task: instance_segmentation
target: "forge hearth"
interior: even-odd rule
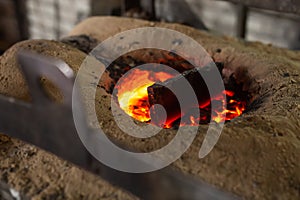
[[[223,76],[222,72],[224,68],[223,63],[210,63],[205,66],[195,68],[194,66],[184,59],[173,52],[159,51],[152,49],[144,49],[124,55],[112,63],[107,70],[113,81],[108,92],[112,93],[111,89],[115,89],[113,97],[122,110],[130,116],[139,121],[154,124],[161,127],[168,128],[189,125],[207,124],[212,120],[217,122],[228,121],[242,114],[245,110],[250,98],[247,94],[247,91],[242,91],[242,84],[237,84],[237,81],[232,77],[223,77],[225,84],[225,90],[221,88],[216,88],[215,80],[211,80],[208,84],[212,85],[213,90],[209,92],[207,86],[202,76],[213,78],[216,75]],[[188,102],[187,103],[185,110],[181,110],[177,97],[171,90],[182,87],[184,84],[183,80],[187,80],[192,87],[197,97],[198,102],[195,106]],[[155,103],[163,106],[168,115],[166,121],[162,120],[158,110],[150,109]],[[211,101],[216,101],[219,105],[214,111],[211,117]],[[155,63],[159,65],[151,64],[145,67],[136,69],[134,68],[148,63]],[[202,115],[197,117],[191,113],[199,113],[199,108]],[[176,70],[171,70],[167,67],[162,68],[160,64],[168,66]],[[185,92],[186,88],[180,88],[178,92]],[[141,60],[137,55],[143,55]],[[221,118],[224,113],[224,119]],[[188,96],[183,94],[181,96]],[[176,74],[181,73],[181,75]],[[154,83],[159,82],[159,84]]]
[[[227,122],[217,144],[207,157],[199,159],[198,155],[208,124],[200,124],[196,138],[191,147],[171,166],[176,170],[200,179],[221,189],[247,199],[298,199],[300,195],[300,154],[300,138],[299,134],[300,98],[299,90],[300,76],[300,53],[257,43],[245,43],[232,38],[215,36],[186,26],[164,23],[155,23],[146,21],[108,17],[95,17],[87,20],[76,26],[70,34],[75,37],[83,34],[95,39],[99,43],[105,39],[121,31],[139,27],[152,26],[174,29],[188,35],[201,44],[215,61],[224,65],[222,76],[228,90],[240,95],[236,99],[246,102],[246,110],[239,116]],[[79,199],[83,196],[89,199],[134,199],[137,198],[72,165],[30,145],[1,135],[0,138],[1,158],[0,169],[0,179],[27,196],[38,199],[62,196],[66,199]],[[184,68],[180,73],[191,69],[184,60],[170,60],[170,56],[162,52],[155,52],[152,56],[146,53],[136,52],[129,57],[124,56],[115,71],[125,70],[121,73],[107,74],[105,82],[96,83],[94,79],[90,79],[90,87],[97,87],[95,107],[100,125],[105,133],[119,143],[131,149],[141,152],[147,152],[155,150],[169,143],[176,134],[176,129],[163,129],[157,136],[146,139],[138,139],[125,134],[116,124],[111,112],[112,89],[123,74],[137,64],[152,62],[160,63],[159,58],[167,58],[167,65],[179,66]],[[19,43],[6,52],[0,59],[0,93],[27,101],[31,100],[25,82],[16,62],[16,53],[19,49],[24,48],[46,55],[62,59],[77,71],[86,54],[64,43],[42,40]],[[59,99],[58,91],[45,82],[48,93]],[[232,95],[228,91],[227,96]]]
[[[125,30],[139,27],[152,26],[174,29],[190,36],[201,44],[211,56],[215,62],[219,62],[225,64],[222,73],[225,82],[229,82],[232,78],[237,85],[236,90],[247,92],[247,112],[225,124],[221,137],[213,150],[205,159],[198,160],[198,153],[208,126],[204,124],[199,126],[198,134],[193,144],[182,157],[171,165],[176,169],[188,174],[198,177],[223,189],[250,199],[292,198],[299,193],[298,187],[300,182],[299,165],[296,161],[300,159],[299,150],[298,122],[299,108],[299,53],[268,46],[258,43],[246,43],[226,37],[217,37],[186,26],[163,23],[156,23],[139,20],[111,18],[92,18],[74,28],[70,35],[86,34],[93,37],[102,42],[109,36]],[[169,143],[176,133],[176,129],[164,129],[157,136],[146,139],[138,139],[123,133],[114,122],[110,109],[111,102],[110,93],[99,87],[96,96],[95,108],[103,131],[108,133],[108,136],[137,151],[146,152],[155,150]],[[156,62],[161,58],[169,57],[163,53],[147,54],[141,54],[137,52],[128,57],[124,56],[121,63],[131,63],[135,60],[139,63]],[[107,31],[99,32],[95,27],[105,26]],[[179,60],[180,65],[188,66],[186,62]],[[111,25],[107,26],[107,19]],[[118,42],[114,45],[118,49]],[[289,73],[288,77],[283,75]],[[125,62],[127,59],[132,61]]]

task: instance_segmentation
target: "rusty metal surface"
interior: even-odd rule
[[[269,10],[281,12],[297,14],[298,15],[300,15],[300,2],[299,0],[220,0],[222,1],[228,1],[234,3],[236,3],[251,7]]]

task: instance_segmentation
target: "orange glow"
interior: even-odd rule
[[[198,125],[195,121],[195,120],[194,116],[190,116],[191,125],[193,126],[197,126]]]
[[[234,92],[232,91],[226,90],[225,89],[224,94],[230,97],[234,96]]]
[[[150,115],[150,106],[148,102],[148,97],[147,88],[155,83],[159,81],[162,82],[175,76],[165,72],[156,72],[145,70],[135,69],[130,71],[124,76],[120,79],[117,86],[116,85],[117,90],[117,94],[119,105],[128,115],[142,122],[147,122],[151,120]]]
[[[234,118],[239,116],[245,111],[246,105],[246,103],[245,102],[241,102],[236,100],[230,99],[227,104],[227,108],[225,109],[221,112],[216,112],[216,115],[213,115],[213,120],[217,122],[217,123],[222,122],[222,115],[226,114],[225,115],[225,121],[228,121]],[[232,92],[231,90],[230,92]],[[227,97],[228,99],[228,96]]]
[[[166,72],[156,72],[148,70],[134,69],[131,70],[121,78],[116,86],[117,91],[117,95],[116,95],[120,108],[124,110],[128,115],[139,121],[144,122],[151,122],[150,113],[150,106],[148,101],[148,97],[147,88],[152,85],[156,82],[162,82],[175,76]],[[222,93],[225,94],[228,102],[222,102],[222,106],[223,106],[212,112],[210,110],[210,101],[198,107],[202,110],[207,111],[207,113],[212,113],[211,116],[206,114],[202,115],[199,120],[196,120],[194,116],[183,116],[190,122],[181,122],[180,126],[186,125],[197,126],[199,121],[203,123],[212,120],[218,123],[230,120],[242,114],[245,110],[246,106],[246,102],[242,101],[239,101],[234,98],[235,94],[234,91],[226,90]],[[173,124],[165,123],[163,128],[169,128],[173,127]],[[215,97],[210,100],[221,101],[221,96],[219,97]],[[225,115],[225,120],[221,117]]]

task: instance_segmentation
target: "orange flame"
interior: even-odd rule
[[[150,106],[148,101],[148,97],[147,88],[152,85],[156,82],[162,82],[175,76],[171,73],[163,72],[155,72],[148,70],[132,69],[119,80],[116,86],[117,92],[116,96],[119,103],[120,108],[122,109],[130,116],[141,122],[151,122],[150,113]],[[246,107],[246,103],[242,101],[238,101],[233,98],[235,94],[233,91],[225,90],[224,93],[227,98],[227,103],[222,101],[223,105],[227,105],[227,108],[223,107],[218,109],[218,111],[213,111],[211,118],[218,123],[224,121],[223,117],[221,116],[225,116],[225,122],[230,120],[240,115],[244,112]],[[187,122],[181,122],[180,126],[186,125],[197,126],[197,124],[194,115],[187,118],[191,121]],[[210,118],[206,115],[202,115],[198,121],[206,121]],[[210,102],[206,104],[201,106],[200,109],[209,110]],[[163,128],[171,128],[173,124],[165,124]],[[216,97],[211,100],[218,100],[223,99]]]
[[[120,79],[117,86],[116,85],[117,90],[117,94],[119,105],[128,115],[142,122],[147,122],[151,120],[150,115],[150,106],[148,102],[148,97],[147,88],[155,83],[159,81],[162,82],[175,76],[166,72],[154,72],[146,70],[134,69],[130,71]]]

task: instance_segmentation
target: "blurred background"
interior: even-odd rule
[[[211,31],[216,34],[235,36],[250,41],[259,41],[277,46],[296,50],[300,50],[300,1],[286,0],[220,0],[216,1],[212,0],[106,0],[0,0],[0,53],[2,54],[5,50],[18,41],[29,39],[58,39],[64,37],[77,23],[90,16],[108,15],[132,17],[157,21],[175,22],[189,25],[199,29]]]

